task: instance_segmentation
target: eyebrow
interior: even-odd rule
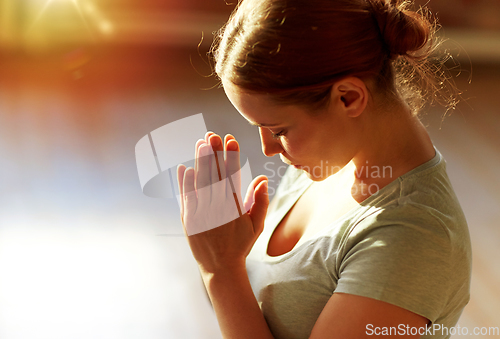
[[[262,127],[273,127],[281,125],[279,124],[265,124],[250,122],[249,120],[249,124],[253,126]]]

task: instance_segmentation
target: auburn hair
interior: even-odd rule
[[[411,1],[395,0],[241,0],[226,24],[217,34],[211,50],[215,65],[215,72],[218,77],[250,92],[267,93],[278,102],[286,104],[298,104],[319,107],[327,103],[332,85],[341,78],[349,76],[376,80],[376,90],[389,94],[400,94],[417,113],[428,93],[434,95],[442,81],[436,78],[436,74],[428,58],[437,46],[435,35],[437,25],[422,8],[417,11],[410,9]]]

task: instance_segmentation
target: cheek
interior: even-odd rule
[[[288,139],[284,139],[281,143],[283,150],[293,158],[302,158],[307,156],[311,151],[310,139],[306,137],[299,137],[301,138]]]

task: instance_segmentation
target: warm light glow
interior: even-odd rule
[[[63,42],[70,37],[82,41],[90,41],[94,42],[98,40],[99,34],[109,36],[114,32],[114,26],[103,14],[91,0],[46,0],[40,8],[31,10],[34,18],[27,31],[27,43],[34,46],[41,46],[46,48],[58,43]],[[66,32],[73,32],[71,35]]]
[[[109,34],[113,33],[113,25],[108,21],[101,21],[99,24],[99,28],[101,32],[105,34]]]
[[[96,7],[91,3],[87,2],[82,5],[82,7],[85,13],[91,15],[96,13]]]

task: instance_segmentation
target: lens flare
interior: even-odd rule
[[[81,21],[80,26],[85,29],[85,33],[93,39],[91,40],[95,40],[95,33],[99,33],[103,35],[108,35],[112,34],[114,30],[114,26],[99,10],[95,4],[88,0],[46,0],[37,14],[34,15],[34,20],[29,26],[27,32],[35,35],[48,30],[47,23],[42,23],[42,19],[48,20],[47,17],[51,11],[60,11],[65,9],[56,7],[66,4],[66,6],[69,10],[68,17],[76,13],[79,17]],[[76,25],[72,22],[69,22],[68,25]],[[73,4],[69,6],[69,8],[67,4]],[[74,10],[70,10],[72,6]]]

